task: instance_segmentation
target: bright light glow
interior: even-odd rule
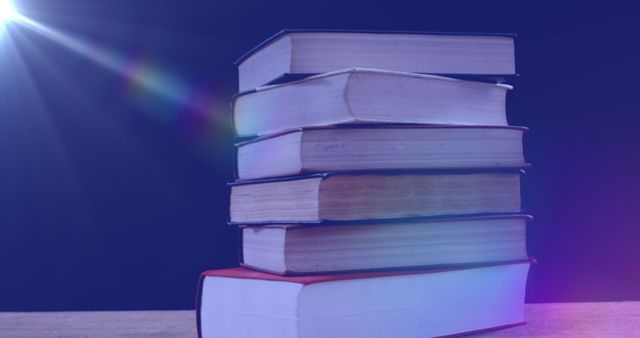
[[[89,59],[102,66],[119,74],[129,81],[126,85],[134,85],[129,88],[139,88],[150,94],[157,95],[182,108],[177,112],[188,112],[192,114],[191,118],[201,123],[193,128],[206,127],[200,130],[205,133],[207,127],[220,126],[229,127],[225,114],[217,114],[223,111],[217,100],[209,94],[209,89],[203,90],[190,86],[174,75],[156,67],[140,58],[131,58],[90,43],[36,21],[14,10],[10,20],[22,27],[27,28]],[[166,121],[177,120],[179,116],[154,114],[154,116]],[[8,0],[0,0],[1,3]],[[0,34],[2,28],[0,23]]]
[[[14,19],[18,14],[16,10],[12,0],[0,0],[0,24],[4,24],[6,22]]]

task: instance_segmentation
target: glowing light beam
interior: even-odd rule
[[[27,17],[16,12],[12,18],[17,22],[21,23],[44,36],[49,38],[76,52],[89,58],[95,62],[134,81],[140,85],[178,103],[182,103],[184,97],[182,89],[178,91],[176,87],[183,87],[180,81],[168,75],[159,72],[152,74],[154,76],[141,76],[132,78],[132,75],[129,71],[130,66],[128,60],[113,53],[88,44],[80,40],[46,26]],[[166,86],[167,82],[171,82],[172,86]]]
[[[12,20],[16,17],[18,16],[15,6],[12,0],[0,0],[0,24],[4,25],[7,22]]]
[[[43,36],[81,55],[127,79],[129,83],[151,94],[157,95],[176,105],[179,110],[174,111],[181,116],[174,114],[166,114],[162,116],[155,109],[149,116],[166,123],[179,120],[185,121],[190,136],[208,143],[212,135],[217,131],[231,128],[223,105],[209,93],[210,89],[201,89],[195,88],[172,74],[135,59],[121,55],[74,37],[38,22],[20,13],[11,5],[10,16],[10,20]],[[12,5],[11,0],[0,0],[0,4],[8,3]]]

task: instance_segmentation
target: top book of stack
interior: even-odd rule
[[[514,34],[497,33],[390,32],[386,31],[290,30],[283,30],[259,45],[239,59],[236,63],[239,67],[239,89],[242,93],[264,85],[291,81],[312,75],[350,68],[371,68],[414,73],[423,73],[477,80],[489,80],[495,82],[501,82],[515,75]]]

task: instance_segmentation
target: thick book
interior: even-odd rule
[[[244,91],[269,83],[347,68],[356,67],[376,68],[408,72],[438,74],[452,76],[474,77],[491,80],[503,80],[515,75],[514,34],[502,33],[455,33],[433,32],[344,31],[283,30],[241,57],[236,63],[239,67],[239,90]]]
[[[237,175],[241,180],[295,175],[312,172],[368,170],[437,169],[445,170],[452,169],[504,168],[528,166],[523,157],[522,141],[523,134],[527,129],[523,127],[483,126],[410,126],[351,125],[338,128],[308,128],[268,137],[264,137],[237,144]]]
[[[521,211],[520,198],[520,172],[414,172],[380,173],[363,172],[365,173],[324,173],[295,177],[237,182],[231,185],[230,221],[237,224],[292,223],[381,219],[434,216],[503,213],[516,213]]]
[[[505,101],[507,91],[513,87],[507,85],[455,79],[429,75],[360,68],[352,68],[310,77],[299,81],[259,88],[255,91],[242,94],[234,98],[232,116],[236,134],[242,137],[271,134],[301,128],[353,123],[398,123],[476,125],[507,125]]]
[[[198,333],[201,338],[377,338],[407,338],[461,335],[524,324],[524,302],[526,282],[530,261],[517,263],[460,269],[329,275],[298,277],[282,277],[241,268],[208,271],[202,274],[197,299],[197,311]]]
[[[466,266],[480,263],[516,261],[526,259],[526,226],[531,217],[526,215],[493,215],[489,216],[465,217],[438,219],[412,219],[383,222],[353,222],[345,224],[284,224],[248,227],[242,228],[242,265],[263,271],[284,275],[303,275],[374,270],[406,269],[419,267]]]

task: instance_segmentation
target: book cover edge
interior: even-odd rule
[[[302,228],[315,227],[338,226],[356,226],[377,225],[407,223],[435,223],[453,221],[468,221],[490,219],[497,219],[520,218],[525,219],[529,225],[535,219],[532,215],[521,213],[487,213],[485,214],[449,215],[423,216],[403,218],[377,219],[367,220],[357,220],[343,221],[325,220],[313,222],[292,222],[270,223],[252,223],[232,222],[228,223],[241,229],[250,228],[269,228],[293,230]]]
[[[275,275],[283,277],[309,277],[331,275],[366,274],[405,272],[409,273],[418,271],[428,273],[431,271],[436,272],[444,272],[469,269],[526,263],[533,264],[534,258],[522,258],[509,260],[462,263],[442,264],[437,264],[395,267],[363,269],[345,270],[336,270],[316,271],[304,272],[289,270],[281,271],[277,271],[265,269],[248,264],[244,262],[239,262],[241,267],[256,271],[263,273]]]
[[[514,215],[527,214],[525,208],[521,208],[518,212],[493,212],[470,214],[445,214],[425,216],[419,216],[399,218],[371,219],[341,220],[332,220],[324,219],[312,221],[297,221],[275,220],[262,221],[244,222],[240,222],[228,220],[227,224],[233,226],[255,227],[279,225],[284,224],[296,224],[302,226],[318,226],[367,224],[383,224],[396,222],[409,219],[420,219],[424,221],[431,220],[437,220],[449,218],[464,217],[478,217],[494,215]]]
[[[495,83],[512,85],[516,83],[520,77],[520,73],[491,74],[477,73],[479,74],[459,73],[428,73],[416,72],[416,74],[429,75],[452,78],[460,80],[472,81],[479,82],[497,84]],[[313,76],[319,75],[322,73],[282,73],[282,74],[271,80],[258,86],[258,87],[282,84],[298,81]],[[251,90],[245,90],[246,92]]]
[[[264,40],[237,59],[233,64],[237,66],[239,65],[251,56],[263,48],[288,34],[295,33],[349,33],[372,34],[400,34],[423,35],[475,36],[494,36],[509,37],[513,39],[517,38],[517,34],[513,33],[487,32],[453,32],[431,31],[414,31],[392,30],[370,30],[348,29],[311,29],[285,28],[276,33]]]
[[[536,264],[534,257],[520,260],[507,262],[503,261],[473,266],[459,267],[450,267],[438,269],[393,270],[350,273],[325,274],[297,276],[284,276],[248,268],[244,267],[204,271],[202,274],[203,278],[210,277],[248,279],[255,279],[268,281],[298,283],[304,285],[310,285],[325,282],[371,278],[424,274],[448,272],[454,271],[478,269],[491,267],[521,264]]]
[[[498,125],[456,125],[434,124],[402,123],[361,123],[359,124],[351,123],[331,125],[302,127],[286,130],[270,134],[258,136],[248,139],[243,138],[237,141],[234,145],[240,147],[265,140],[279,137],[294,133],[301,132],[319,130],[329,130],[372,129],[498,129],[519,130],[524,133],[530,130],[527,126]]]
[[[502,173],[506,174],[513,173],[517,173],[521,175],[525,174],[525,169],[529,168],[530,164],[526,163],[522,166],[512,166],[499,168],[489,167],[464,168],[459,170],[443,169],[423,169],[373,170],[350,170],[340,171],[303,173],[299,175],[254,179],[238,180],[226,184],[230,187],[255,184],[283,182],[289,181],[318,178],[324,179],[335,176],[353,176],[376,175],[390,176],[407,175],[442,175],[446,174],[457,175],[489,174],[494,173]]]
[[[384,75],[392,75],[400,77],[424,79],[425,80],[447,81],[458,82],[475,83],[486,87],[490,86],[495,87],[495,86],[507,89],[508,90],[512,90],[513,86],[503,83],[490,82],[471,80],[444,76],[427,73],[421,73],[373,68],[359,67],[349,67],[347,68],[339,69],[302,78],[295,81],[281,83],[270,85],[265,85],[252,89],[240,92],[233,96],[233,102],[237,101],[238,98],[251,94],[264,91],[276,89],[281,87],[292,86],[301,83],[347,74],[362,73],[366,73]]]

